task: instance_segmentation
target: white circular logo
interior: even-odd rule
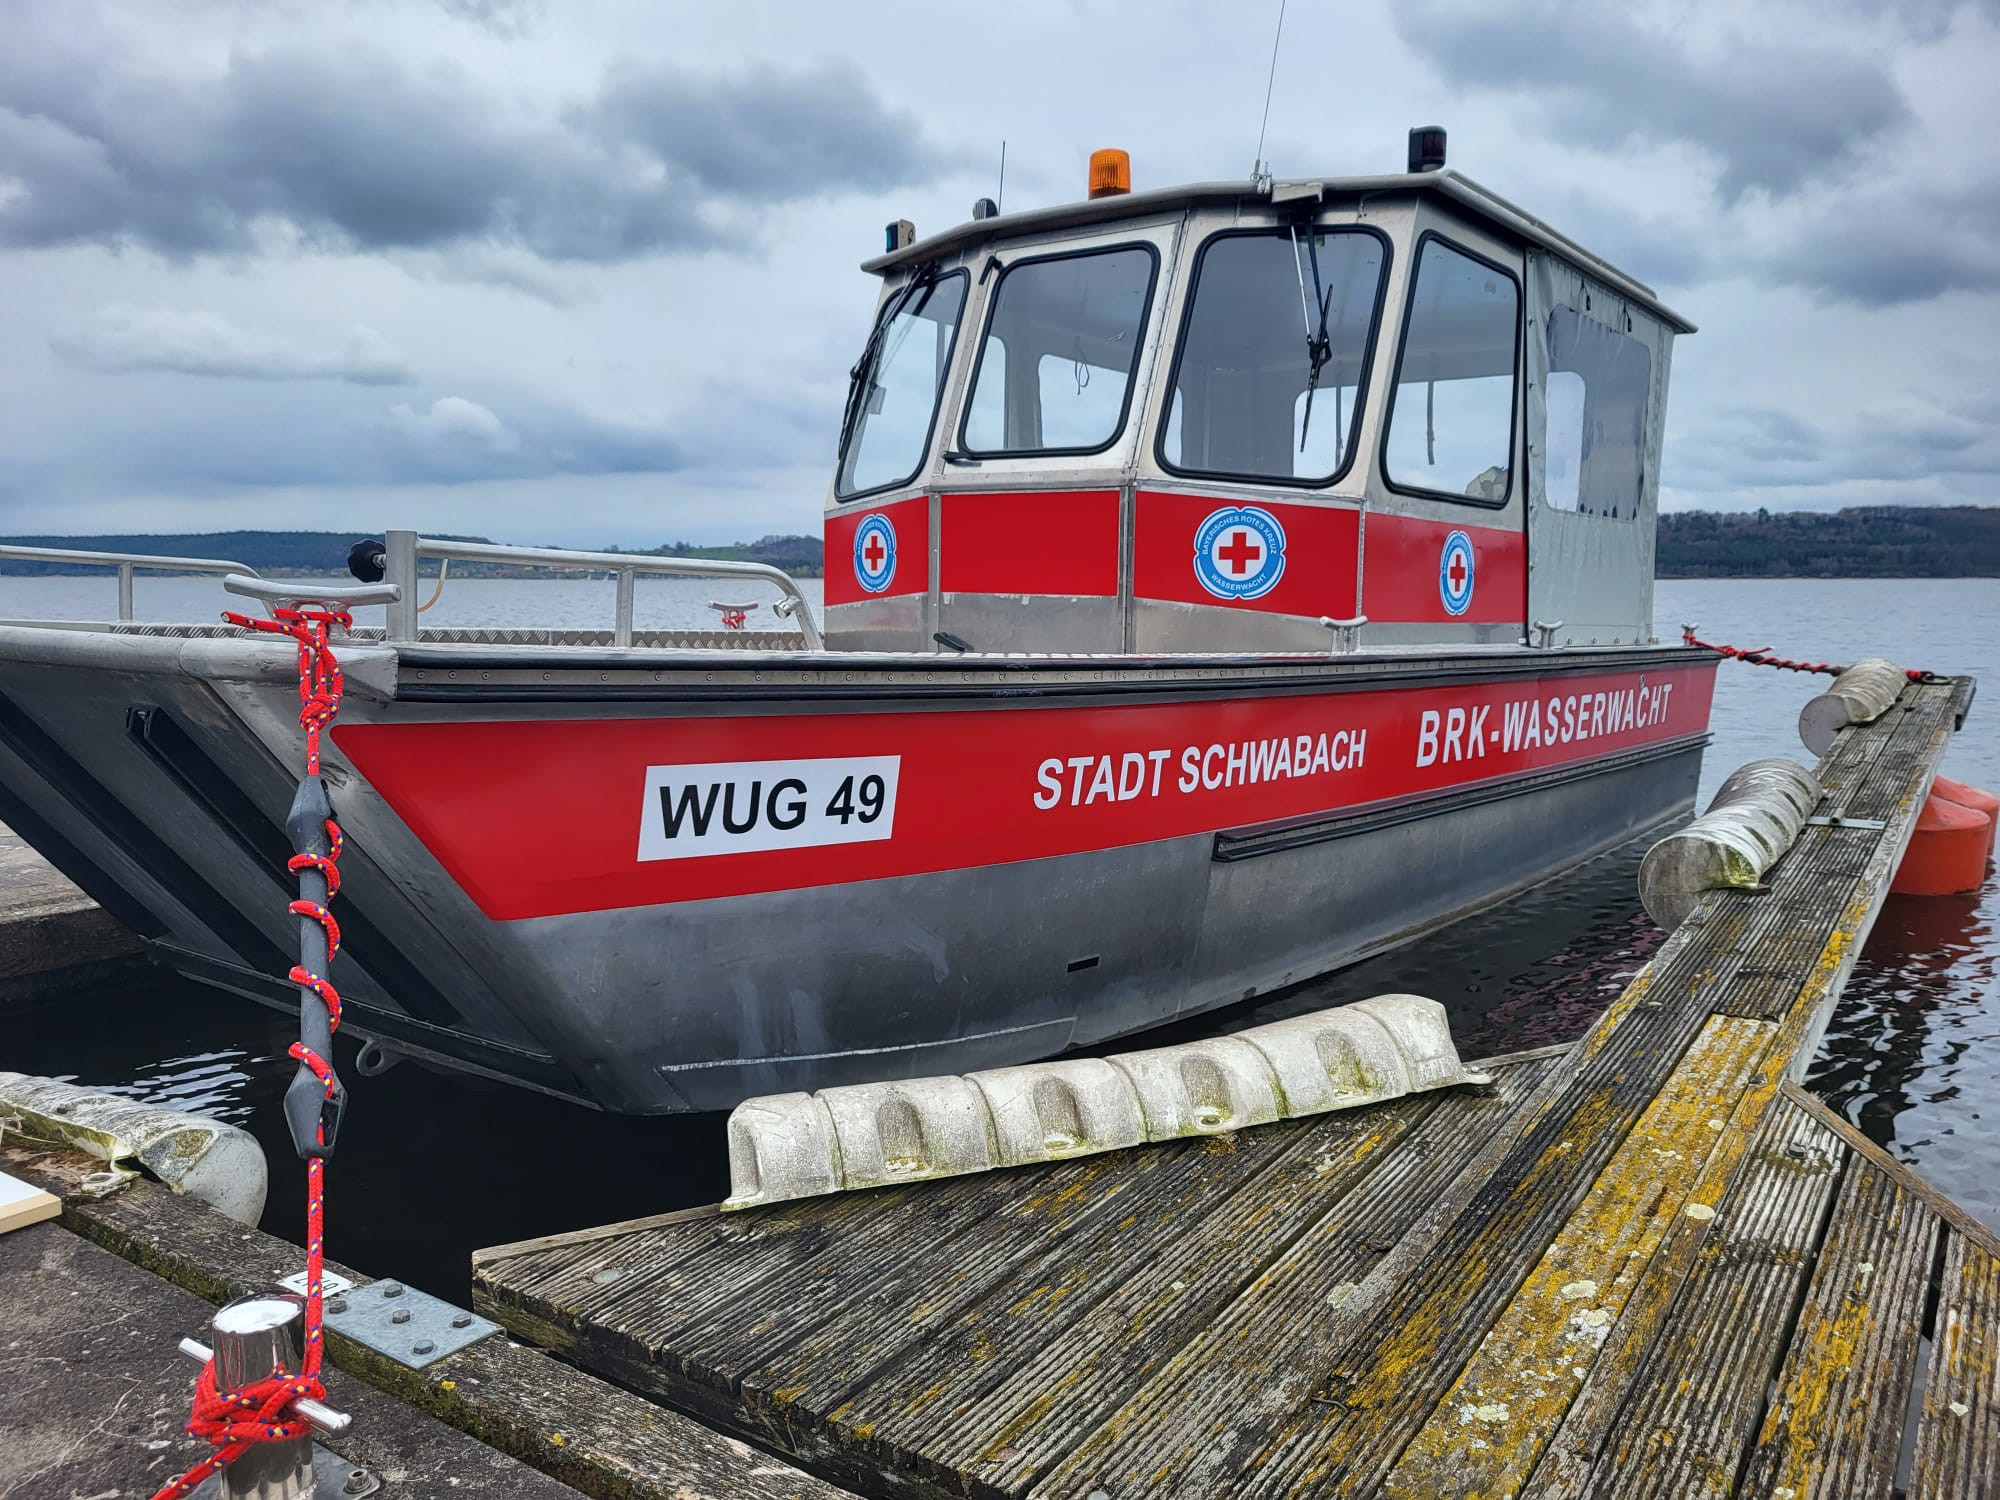
[[[1203,520],[1194,542],[1194,570],[1203,588],[1216,597],[1232,600],[1256,599],[1268,593],[1278,584],[1285,568],[1285,535],[1281,523],[1269,511],[1253,506],[1219,508]]]
[[[1446,612],[1455,617],[1464,615],[1471,605],[1474,591],[1474,550],[1466,531],[1454,529],[1446,538],[1440,556],[1439,584],[1441,600]]]
[[[870,593],[880,593],[887,589],[893,580],[896,569],[896,534],[892,523],[885,514],[878,512],[863,518],[854,538],[853,563],[856,578],[861,588]]]

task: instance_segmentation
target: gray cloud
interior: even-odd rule
[[[1849,192],[1803,220],[1763,262],[1772,279],[1809,290],[1823,298],[1880,307],[1927,300],[1954,291],[2000,291],[2000,178],[1974,175],[1949,187],[1930,186],[1889,171],[1881,179]]]
[[[794,200],[819,196],[835,185],[875,191],[936,177],[949,163],[926,139],[914,115],[882,107],[867,81],[851,63],[831,61],[809,71],[788,73],[765,64],[733,75],[703,75],[667,66],[621,70],[608,80],[593,116],[605,135],[640,147],[719,198],[736,199],[765,195]]]
[[[1921,501],[1933,491],[1940,497],[1989,499],[1994,478],[2000,471],[2000,390],[1975,384],[1946,398],[1886,397],[1861,420],[1828,427],[1775,408],[1743,407],[1716,418],[1702,430],[1670,442],[1663,483],[1682,491],[1709,495],[1820,490],[1837,495],[1841,486],[1882,484],[1909,487],[1902,499]]]
[[[856,71],[840,66],[705,76],[669,68],[619,74],[596,98],[554,120],[518,120],[496,96],[447,64],[416,70],[387,55],[351,47],[237,53],[214,78],[152,77],[114,53],[88,54],[53,36],[0,54],[0,245],[46,247],[89,242],[141,246],[171,256],[248,252],[278,240],[338,251],[437,249],[473,245],[515,246],[541,259],[603,262],[749,242],[737,229],[766,205],[930,180],[949,165],[912,116],[888,109]]]
[[[1883,56],[1841,51],[1791,37],[1781,47],[1732,37],[1698,53],[1685,36],[1647,30],[1614,6],[1535,3],[1497,7],[1479,0],[1407,0],[1393,11],[1401,39],[1458,87],[1530,97],[1576,142],[1593,146],[1690,142],[1721,161],[1720,190],[1732,202],[1753,189],[1784,195],[1850,161],[1863,146],[1909,121],[1910,112]]]
[[[404,384],[415,377],[406,359],[379,334],[363,325],[351,325],[339,342],[320,347],[244,328],[220,314],[208,310],[140,309],[117,306],[100,309],[80,330],[50,340],[53,351],[72,365],[107,372],[163,372],[254,380],[330,379],[364,385]]]

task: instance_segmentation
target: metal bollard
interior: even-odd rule
[[[217,1311],[212,1324],[217,1387],[229,1392],[268,1377],[277,1368],[298,1372],[302,1361],[303,1299],[288,1294],[272,1293],[239,1298]],[[222,1494],[230,1500],[311,1500],[315,1487],[312,1437],[308,1433],[294,1440],[255,1443],[222,1473]]]

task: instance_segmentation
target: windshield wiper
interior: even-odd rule
[[[919,268],[877,320],[856,364],[852,367],[836,454],[836,464],[842,462],[874,385],[875,367],[888,331],[906,310],[920,315],[939,279],[940,263],[932,261]],[[923,297],[912,310],[911,305],[920,292]]]
[[[1306,243],[1312,266],[1314,296],[1318,303],[1318,321],[1316,329],[1309,312],[1302,265],[1299,260],[1297,231],[1295,225],[1291,230],[1309,367],[1309,380],[1306,392],[1306,403],[1301,424],[1300,451],[1304,452],[1309,431],[1314,396],[1321,371],[1331,358],[1330,338],[1327,326],[1332,288],[1322,289],[1316,250],[1316,235],[1309,232]]]

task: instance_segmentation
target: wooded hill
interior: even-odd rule
[[[1861,507],[1832,512],[1679,512],[1661,516],[1658,528],[1657,573],[1663,577],[2000,577],[2000,507]],[[353,535],[339,532],[230,531],[217,533],[7,537],[0,540],[27,545],[219,558],[241,562],[267,575],[342,576]],[[760,562],[800,576],[818,576],[823,570],[822,540],[809,535],[768,535],[755,541],[703,546],[679,541],[644,550],[645,554]],[[0,574],[77,573],[94,571],[79,566],[0,561]],[[458,565],[454,573],[476,576],[496,569]]]
[[[1668,578],[1851,577],[2000,577],[2000,507],[1918,507],[1854,507],[1834,512],[1667,513],[1659,517],[1656,574]]]

